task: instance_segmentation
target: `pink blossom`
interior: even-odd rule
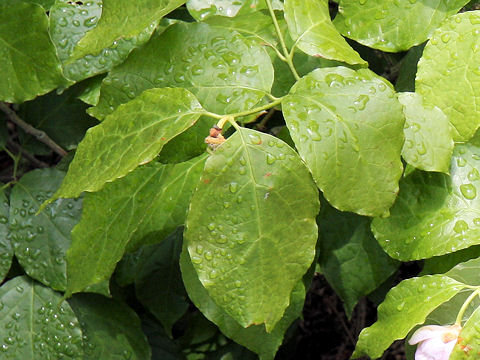
[[[410,345],[418,344],[415,356],[415,360],[448,360],[453,349],[457,341],[461,329],[460,325],[443,326],[431,325],[420,327],[415,333],[414,333],[409,341]]]

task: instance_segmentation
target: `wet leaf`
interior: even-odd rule
[[[449,359],[452,360],[471,359],[476,357],[480,352],[480,333],[479,329],[480,315],[480,307],[478,307],[464,325],[459,335],[459,340],[456,344],[451,354]]]
[[[254,14],[258,11],[267,8],[264,0],[192,0],[188,0],[186,5],[189,12],[196,20],[201,21],[208,19],[215,15],[225,17],[235,17],[247,14],[249,15]],[[274,10],[279,10],[283,8],[283,5],[280,0],[272,0]]]
[[[9,206],[9,202],[7,197],[2,189],[0,192],[0,283],[4,279],[8,272],[11,266],[13,254],[13,249],[12,247],[8,230]]]

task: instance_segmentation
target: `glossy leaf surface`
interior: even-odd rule
[[[92,192],[100,190],[107,183],[124,176],[141,164],[145,164],[153,159],[167,142],[194,124],[203,111],[202,107],[191,93],[183,89],[166,88],[164,89],[153,89],[146,91],[140,96],[119,108],[99,125],[88,130],[85,137],[78,147],[74,159],[70,165],[68,172],[60,188],[54,195],[53,199],[61,197],[77,197],[84,191]]]
[[[36,214],[42,202],[49,198],[60,185],[65,173],[52,168],[53,169],[38,169],[25,174],[13,188],[10,199],[11,204],[9,222],[9,228],[16,258],[29,276],[54,289],[64,291],[67,283],[66,274],[66,252],[71,242],[71,230],[79,221],[83,202],[77,199],[61,199],[49,205],[44,211],[37,215]]]
[[[0,193],[0,281],[3,281],[9,270],[12,262],[13,250],[10,238],[8,234],[9,203],[8,199],[3,190]]]
[[[451,176],[435,173],[414,172],[402,180],[398,199],[391,209],[391,216],[387,218],[376,218],[372,223],[372,229],[376,238],[387,253],[394,258],[405,261],[427,258],[445,254],[479,244],[480,229],[479,202],[480,198],[477,194],[477,188],[480,188],[480,146],[472,143],[456,145],[450,168]]]
[[[45,94],[65,81],[61,73],[60,65],[56,55],[54,47],[48,35],[48,20],[44,10],[41,6],[31,3],[18,2],[13,4],[6,4],[0,3],[0,54],[0,71],[2,78],[0,85],[0,100],[8,102],[17,103],[32,99],[38,95]]]
[[[205,20],[213,16],[234,17],[241,16],[245,14],[251,14],[266,8],[265,0],[188,0],[186,5],[189,12],[196,20],[201,21]],[[272,0],[274,10],[282,9],[283,5],[280,0]]]
[[[335,26],[344,35],[366,46],[389,52],[397,52],[404,51],[427,40],[435,30],[447,17],[456,13],[470,1],[466,0],[411,0],[407,1],[385,0],[380,2],[373,0],[341,0],[337,16],[334,21]]]
[[[140,322],[135,312],[130,308],[124,304],[104,297],[99,295],[85,294],[75,295],[75,296],[68,301],[79,320],[81,324],[84,336],[84,360],[117,360],[121,359],[138,360],[151,359],[151,351],[145,336],[141,331]]]
[[[417,168],[428,171],[435,171],[448,173],[452,153],[454,144],[450,132],[450,125],[448,120],[444,113],[437,107],[427,106],[423,104],[423,100],[421,96],[415,93],[400,93],[398,98],[403,107],[406,120],[404,133],[405,135],[405,142],[402,151],[403,158],[411,165]]]
[[[477,356],[480,352],[480,332],[478,328],[478,325],[480,321],[480,307],[478,307],[464,325],[459,335],[459,341],[455,346],[450,356],[449,360],[454,360],[471,359]]]
[[[283,104],[282,107],[289,131],[301,156],[307,164],[317,184],[330,204],[339,209],[369,216],[387,214],[396,197],[398,183],[403,167],[399,156],[403,145],[403,133],[404,119],[401,107],[390,84],[367,69],[355,71],[344,67],[316,69],[298,81]]]
[[[2,359],[9,360],[27,359],[40,360],[51,358],[83,360],[82,333],[77,318],[67,303],[60,303],[61,296],[52,290],[37,283],[27,277],[21,276],[4,283],[0,289],[1,304],[0,309],[0,325],[4,331],[0,344]]]
[[[229,315],[235,319],[243,326],[265,323],[267,331],[271,331],[282,316],[289,303],[290,293],[313,261],[317,232],[315,217],[319,208],[318,193],[309,173],[296,153],[282,141],[269,135],[252,130],[241,128],[214,152],[206,162],[204,172],[191,202],[185,235],[189,253],[200,280],[213,300]]]
[[[458,14],[450,18],[438,29],[434,33],[431,39],[425,47],[423,55],[418,64],[418,70],[416,78],[416,91],[423,95],[425,103],[429,103],[438,106],[445,114],[453,126],[453,137],[455,141],[465,141],[471,138],[480,125],[478,114],[480,107],[480,10]]]
[[[337,31],[331,21],[329,11],[327,0],[285,0],[285,19],[288,25],[289,33],[293,40],[296,41],[296,46],[308,55],[341,61],[351,64],[367,64],[357,52],[353,50]]]
[[[122,257],[127,247],[134,249],[143,244],[160,242],[177,227],[184,224],[190,199],[202,171],[205,157],[203,156],[187,162],[173,165],[154,163],[140,167],[124,178],[107,185],[103,190],[85,196],[84,211],[81,221],[72,233],[73,243],[67,255],[68,281],[68,293],[80,292],[87,286],[109,278],[117,263]]]
[[[130,100],[146,89],[169,86],[186,88],[196,96],[205,109],[221,114],[235,112],[249,109],[257,103],[270,91],[273,81],[273,69],[268,55],[263,48],[248,41],[235,31],[217,28],[201,23],[180,23],[169,27],[160,35],[153,38],[146,46],[132,54],[125,63],[113,70],[103,81],[99,104],[89,112],[100,119],[114,110],[117,106]]]
[[[404,338],[415,326],[424,322],[428,314],[443,303],[447,301],[455,295],[463,288],[463,284],[443,275],[427,275],[427,276],[405,280],[389,291],[384,301],[378,308],[378,320],[371,326],[361,331],[352,359],[367,355],[374,359],[381,357],[383,353],[390,345],[395,340]]]

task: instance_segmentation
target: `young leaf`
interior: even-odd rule
[[[25,174],[15,185],[12,190],[10,200],[11,204],[9,222],[9,230],[16,257],[28,275],[53,289],[64,291],[67,285],[65,254],[71,243],[71,230],[79,221],[83,202],[77,199],[58,200],[37,216],[35,215],[41,203],[49,197],[60,185],[65,173],[52,168],[49,169],[38,169]]]
[[[436,28],[449,16],[458,12],[470,0],[439,0],[427,1],[423,0],[397,1],[390,0],[381,2],[362,0],[341,0],[337,15],[333,23],[343,35],[369,47],[389,52],[397,52],[404,51],[427,40]]]
[[[82,360],[115,360],[119,359],[140,360],[151,359],[151,351],[146,338],[141,329],[140,321],[136,313],[130,308],[124,304],[117,301],[111,300],[99,295],[87,294],[79,294],[68,300],[69,303],[79,320],[81,324],[84,337],[84,350],[85,354]]]
[[[207,110],[221,114],[225,114],[249,109],[263,98],[270,91],[273,81],[273,68],[269,57],[263,48],[246,40],[238,32],[213,27],[202,23],[179,23],[169,27],[160,35],[155,37],[144,47],[132,53],[126,62],[112,71],[103,81],[99,104],[88,112],[101,119],[119,105],[128,101],[146,89],[169,86],[186,88],[193,93]]]
[[[229,315],[245,327],[264,323],[269,333],[281,318],[288,305],[291,291],[313,261],[317,232],[315,217],[319,208],[318,193],[309,173],[296,153],[282,141],[271,136],[253,130],[241,128],[214,152],[205,165],[205,170],[190,204],[185,235],[189,253],[200,280],[213,300]]]
[[[395,340],[404,338],[416,325],[424,323],[426,316],[443,303],[449,300],[463,288],[463,284],[443,275],[427,275],[427,276],[405,280],[389,291],[384,301],[378,308],[378,320],[371,326],[362,330],[354,352],[351,358],[355,359],[364,356],[369,356],[373,359],[381,357],[384,350]]]
[[[425,47],[423,55],[418,64],[418,70],[416,80],[416,91],[423,95],[425,103],[429,103],[438,106],[445,114],[453,126],[453,137],[455,141],[468,141],[480,126],[480,120],[478,116],[480,100],[480,45],[479,41],[480,27],[480,10],[458,14],[448,19],[440,28],[436,30],[432,37]]]
[[[56,55],[54,47],[48,35],[48,20],[44,10],[41,6],[31,3],[18,2],[13,4],[6,4],[0,3],[0,54],[0,72],[3,78],[0,82],[0,101],[19,103],[29,100],[46,93],[65,82],[61,72],[61,67]]]
[[[372,229],[375,236],[383,248],[391,257],[404,261],[421,259],[450,253],[480,243],[480,218],[479,214],[480,198],[477,194],[477,190],[480,186],[480,174],[478,170],[480,166],[480,147],[478,143],[457,144],[453,154],[450,171],[451,176],[437,173],[425,173],[417,171],[406,177],[401,183],[399,196],[391,210],[391,216],[387,218],[376,218],[372,223]]]
[[[343,67],[316,69],[298,81],[282,105],[288,128],[300,154],[309,167],[318,186],[332,205],[340,210],[356,212],[361,215],[373,216],[387,214],[396,197],[399,179],[403,170],[400,155],[403,144],[403,134],[404,118],[401,107],[390,84],[369,70],[354,70]]]
[[[2,299],[0,309],[0,325],[2,329],[7,329],[3,334],[1,347],[2,359],[8,360],[29,359],[36,360],[53,358],[58,359],[83,360],[82,333],[76,317],[69,305],[63,301],[60,305],[61,296],[52,290],[37,283],[27,277],[21,276],[4,283],[0,288],[0,298]]]
[[[261,360],[273,360],[274,356],[282,342],[285,332],[292,322],[301,315],[302,310],[305,297],[305,286],[300,280],[293,290],[290,296],[290,304],[285,311],[286,312],[273,331],[267,333],[263,324],[251,326],[247,328],[242,327],[235,319],[230,316],[212,300],[207,291],[199,280],[196,272],[185,247],[180,256],[180,265],[185,286],[191,300],[208,319],[217,325],[224,335],[230,338],[239,344],[258,354]]]
[[[350,64],[367,64],[354,49],[353,50],[337,31],[331,21],[328,6],[328,0],[285,0],[285,19],[288,25],[289,32],[297,47],[308,55],[341,61]]]
[[[84,139],[79,145],[67,174],[60,188],[49,201],[59,198],[78,197],[83,191],[94,192],[100,190],[106,183],[111,182],[126,175],[140,165],[151,161],[168,141],[194,124],[204,110],[193,95],[189,91],[180,88],[149,89],[139,97],[120,107],[100,124],[88,130]]]
[[[9,205],[8,199],[3,190],[0,193],[0,283],[4,279],[8,272],[11,266],[13,254],[13,249],[11,243],[10,237],[8,231]]]
[[[87,286],[109,278],[117,263],[122,257],[127,246],[132,250],[146,243],[160,242],[178,226],[184,224],[190,198],[200,177],[205,159],[205,155],[187,162],[173,165],[166,165],[155,163],[140,167],[124,178],[107,185],[103,190],[93,194],[85,194],[83,218],[72,232],[73,243],[67,254],[68,294],[81,291]]]
[[[450,132],[450,124],[447,117],[438,107],[432,106],[424,105],[421,95],[414,93],[400,93],[398,98],[403,107],[406,120],[404,133],[406,138],[402,151],[403,158],[411,165],[417,168],[428,171],[435,171],[448,173],[454,144]]]
[[[464,359],[466,360],[471,359],[477,357],[480,353],[480,331],[479,327],[480,319],[480,307],[478,307],[473,313],[468,320],[464,325],[459,335],[458,341],[455,346],[450,356],[449,360],[460,360]]]
[[[348,317],[350,317],[355,306],[360,298],[370,293],[382,284],[398,267],[399,263],[389,257],[378,244],[370,230],[370,222],[368,218],[349,213],[342,213],[323,202],[321,211],[317,221],[320,229],[321,246],[319,262],[323,274],[329,283],[342,300]]]
[[[468,285],[475,286],[480,286],[480,277],[478,276],[480,268],[480,258],[477,258],[458,264],[449,271],[444,274],[451,278],[461,282]]]

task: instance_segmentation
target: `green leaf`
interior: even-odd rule
[[[15,3],[25,2],[26,3],[33,3],[37,4],[41,6],[46,10],[48,10],[55,2],[55,0],[0,0],[0,5],[12,5]]]
[[[288,305],[291,291],[309,267],[313,259],[317,234],[315,217],[319,209],[318,193],[309,173],[296,153],[282,141],[269,135],[240,127],[206,162],[204,173],[192,198],[188,215],[185,236],[189,253],[200,280],[213,300],[229,315],[245,327],[264,323],[269,333],[281,318]]]
[[[2,282],[7,274],[11,266],[13,255],[13,249],[11,243],[10,236],[8,230],[9,206],[9,201],[3,189],[0,192],[0,282]]]
[[[439,107],[445,114],[453,126],[453,137],[455,141],[464,141],[469,140],[480,126],[480,119],[478,115],[480,108],[480,44],[478,38],[480,31],[480,11],[473,11],[459,14],[452,17],[436,30],[424,50],[423,55],[418,64],[418,70],[416,80],[416,91],[422,95],[425,102]]]
[[[201,21],[216,15],[224,17],[237,17],[245,14],[254,15],[259,10],[266,8],[265,0],[192,0],[188,0],[186,5],[189,12],[196,20]],[[273,8],[276,10],[280,10],[284,7],[280,0],[273,0]],[[255,26],[255,21],[252,21],[252,26]]]
[[[186,88],[196,96],[203,107],[210,111],[222,114],[226,114],[250,109],[270,91],[273,81],[273,68],[268,55],[263,48],[243,38],[238,32],[217,28],[201,23],[179,23],[169,27],[161,34],[155,37],[144,47],[133,53],[126,62],[112,71],[103,81],[99,104],[89,112],[100,119],[111,112],[120,104],[125,103],[146,89],[169,86]]]
[[[420,44],[429,38],[437,27],[449,16],[458,12],[470,0],[453,0],[449,1],[439,0],[422,0],[400,1],[390,0],[381,2],[362,0],[341,0],[337,15],[333,23],[342,34],[366,46],[388,52],[398,52],[407,50],[411,47]]]
[[[423,103],[422,96],[416,93],[400,93],[398,98],[403,107],[404,114],[406,119],[404,132],[405,136],[405,141],[402,152],[403,158],[411,165],[417,168],[428,171],[435,171],[448,173],[454,144],[450,132],[450,125],[448,119],[442,111],[437,107],[428,105]]]
[[[400,185],[400,195],[391,210],[391,216],[387,218],[376,218],[372,223],[372,229],[375,236],[385,251],[392,257],[403,261],[416,260],[449,253],[475,245],[480,244],[480,196],[477,196],[477,190],[480,186],[480,146],[472,143],[456,145],[453,155],[450,170],[451,177],[437,173],[425,173],[417,171],[404,178]]]
[[[96,359],[109,360],[125,359],[134,360],[143,360],[151,358],[151,351],[146,338],[141,329],[139,318],[133,310],[124,304],[117,301],[111,300],[99,295],[85,294],[80,294],[75,296],[68,301],[76,314],[82,326],[84,337],[84,360],[98,360]]]
[[[323,202],[321,211],[317,221],[320,229],[321,246],[319,262],[321,267],[322,273],[335,291],[343,301],[347,316],[350,317],[355,306],[360,298],[370,293],[382,284],[397,269],[399,264],[388,256],[377,243],[370,230],[370,222],[368,218],[349,213],[342,213]]]
[[[82,333],[76,317],[69,305],[64,302],[60,303],[62,297],[52,290],[37,283],[25,276],[21,276],[6,282],[0,289],[0,299],[2,299],[0,309],[0,327],[4,329],[1,344],[2,359],[9,360],[30,359],[34,360],[55,359],[68,359],[83,360]]]
[[[459,339],[454,348],[449,358],[451,360],[471,359],[477,357],[480,353],[480,332],[479,328],[480,316],[480,307],[478,307],[464,325],[459,335]]]
[[[427,275],[427,276],[405,280],[389,291],[384,301],[378,308],[378,320],[371,326],[362,330],[357,343],[355,351],[352,356],[353,359],[363,356],[369,356],[373,359],[381,357],[383,352],[396,340],[404,338],[412,328],[416,325],[424,323],[426,316],[443,303],[449,300],[463,288],[463,284],[443,275]]]
[[[50,196],[60,185],[65,173],[52,168],[47,169],[38,169],[25,174],[13,187],[10,199],[11,204],[10,208],[9,227],[12,245],[17,259],[29,276],[56,290],[65,290],[67,284],[65,254],[71,243],[70,232],[80,219],[82,205],[81,201],[74,199],[57,200],[36,217],[36,213],[41,203]]]
[[[191,196],[199,179],[205,160],[205,155],[185,163],[170,165],[154,163],[140,167],[124,178],[106,185],[104,189],[94,194],[86,194],[84,201],[84,209],[81,221],[72,232],[73,243],[67,254],[68,294],[81,291],[87,286],[109,278],[117,263],[122,257],[127,247],[133,250],[143,244],[160,242],[178,226],[184,224]]]
[[[401,107],[390,84],[369,70],[354,70],[343,67],[316,69],[298,81],[282,105],[287,125],[300,155],[310,169],[317,184],[330,204],[343,211],[350,211],[369,216],[388,214],[388,210],[395,200],[398,189],[398,182],[403,170],[400,155],[403,144],[403,134],[404,118]]]
[[[415,79],[417,71],[417,64],[423,53],[425,43],[410,49],[402,60],[401,66],[398,75],[397,80],[395,84],[395,88],[397,92],[411,92],[415,91]]]
[[[476,245],[456,252],[426,259],[424,262],[423,268],[421,274],[422,275],[428,274],[443,273],[447,272],[461,262],[465,262],[471,259],[480,257],[480,245]]]
[[[145,91],[142,95],[120,107],[100,124],[88,130],[86,136],[80,144],[66,176],[60,188],[50,201],[62,197],[78,197],[83,191],[94,192],[100,190],[107,182],[111,182],[126,175],[140,165],[151,161],[168,141],[194,124],[200,115],[204,111],[194,96],[186,90],[178,88],[164,88]]]
[[[172,327],[177,320],[185,313],[188,307],[187,296],[182,280],[179,264],[179,260],[182,247],[182,238],[183,228],[179,228],[160,244],[144,247],[135,278],[135,291],[138,299],[162,324],[165,330],[170,337],[172,336]]]
[[[166,360],[186,360],[186,357],[182,354],[182,350],[178,342],[168,337],[165,333],[162,326],[156,321],[150,317],[142,317],[142,328],[147,337],[152,350],[152,355],[151,359]]]
[[[143,31],[150,26],[150,31],[154,30],[157,21],[170,12],[184,3],[182,0],[141,0],[133,2],[129,0],[103,0],[102,14],[97,26],[90,31],[78,42],[71,55],[71,60],[78,60],[90,54],[97,55],[106,49],[117,45],[119,41],[128,42],[135,42],[147,34]],[[149,35],[143,39],[139,42],[144,42],[148,39]]]
[[[475,258],[477,259],[472,259],[463,263],[458,264],[449,271],[445,273],[445,275],[456,280],[468,285],[475,286],[480,286],[480,279],[479,275],[480,265],[480,258]]]
[[[87,104],[94,106],[98,103],[100,95],[101,84],[104,76],[100,75],[95,77],[90,78],[78,84],[78,89],[77,98]]]
[[[308,55],[341,61],[350,64],[367,64],[354,49],[353,50],[337,31],[331,21],[328,6],[328,0],[285,0],[285,19],[288,25],[290,35],[295,42],[297,47]]]
[[[254,325],[247,328],[242,327],[238,322],[214,302],[198,278],[197,274],[188,254],[186,246],[180,256],[180,265],[185,286],[190,298],[197,308],[211,321],[217,325],[224,335],[230,338],[239,344],[258,354],[261,360],[273,360],[274,356],[282,342],[285,332],[292,322],[301,315],[306,292],[305,287],[301,281],[296,284],[290,296],[290,303],[283,316],[273,331],[267,333],[264,325]]]
[[[43,8],[37,4],[20,2],[12,4],[6,4],[0,3],[0,54],[0,71],[3,79],[0,83],[0,101],[19,103],[32,99],[39,95],[45,94],[65,81],[61,73],[61,67],[56,55],[55,49],[48,35],[48,19]]]

